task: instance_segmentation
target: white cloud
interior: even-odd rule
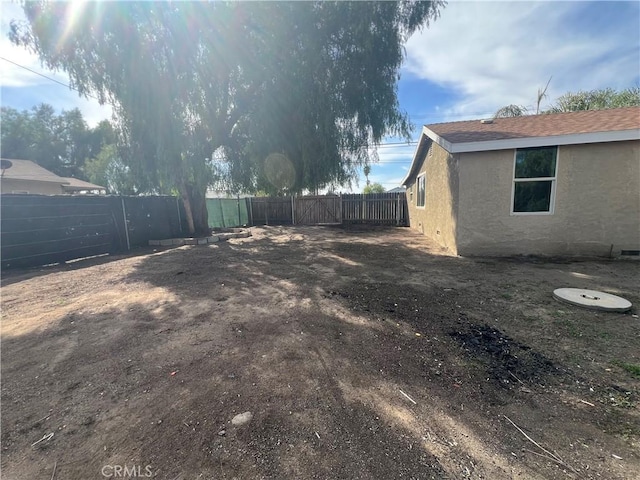
[[[23,47],[14,45],[8,38],[9,26],[11,20],[25,21],[21,6],[14,4],[2,3],[2,18],[0,22],[1,35],[0,40],[0,56],[7,60],[0,60],[2,67],[0,71],[0,82],[3,88],[2,105],[20,109],[29,108],[44,102],[51,105],[58,111],[79,108],[89,126],[93,127],[102,120],[111,118],[112,110],[109,105],[100,105],[98,101],[92,98],[80,97],[77,92],[55,82],[59,82],[68,86],[70,82],[68,75],[63,72],[53,72],[43,67],[37,55],[33,54]]]
[[[535,108],[537,90],[545,85],[549,77],[553,76],[548,93],[551,100],[566,92],[608,87],[623,88],[632,85],[637,81],[640,68],[637,19],[626,22],[614,33],[601,31],[591,25],[577,25],[575,13],[586,5],[576,2],[450,2],[439,19],[428,28],[410,38],[407,44],[406,71],[418,77],[452,89],[458,96],[454,103],[443,107],[443,111],[456,121],[462,116],[474,117],[495,112],[499,107],[510,104],[517,104]],[[609,8],[605,2],[601,5],[603,10]]]
[[[0,80],[5,87],[23,87],[44,84],[51,81],[34,74],[17,65],[21,65],[46,75],[66,84],[68,79],[63,75],[52,72],[46,72],[42,69],[38,56],[30,52],[26,48],[16,46],[9,40],[8,35],[11,20],[25,21],[26,19],[20,6],[15,4],[2,3],[2,19],[0,23],[2,34],[0,38],[0,49],[2,52],[1,56],[6,60],[2,62],[2,68],[0,74]]]

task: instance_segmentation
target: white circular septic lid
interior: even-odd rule
[[[560,288],[553,291],[553,296],[558,300],[582,307],[603,311],[622,312],[629,310],[632,306],[631,302],[621,297],[597,291],[577,288]]]

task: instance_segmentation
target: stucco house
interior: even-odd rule
[[[54,195],[78,193],[88,193],[103,194],[107,192],[104,187],[70,177],[61,177],[40,166],[34,162],[28,160],[2,159],[0,175],[0,194],[33,194]]]
[[[443,123],[424,126],[409,172],[402,183],[407,187],[407,199],[411,227],[433,239],[455,255],[508,255],[531,254],[554,255],[615,255],[635,254],[640,248],[640,107]]]

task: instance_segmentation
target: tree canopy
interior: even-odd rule
[[[640,106],[640,87],[636,86],[618,91],[611,88],[599,89],[588,91],[569,92],[562,95],[547,109],[542,111],[543,114],[567,112],[587,110],[595,110],[636,106]],[[494,118],[499,118],[514,117],[528,115],[529,111],[526,107],[512,104],[501,108],[494,114]]]
[[[372,183],[365,186],[363,190],[364,195],[365,194],[378,193],[385,193],[385,189],[382,184],[375,182],[377,183]]]
[[[589,91],[579,91],[575,93],[569,92],[559,97],[545,113],[555,113],[588,110],[595,110],[636,106],[640,106],[640,87],[637,86],[617,91],[611,88],[593,90]]]
[[[494,114],[494,118],[506,118],[523,116],[528,114],[528,109],[523,106],[512,104],[501,108]]]
[[[57,114],[52,106],[47,104],[41,104],[29,110],[19,111],[9,107],[2,107],[2,123],[0,149],[3,158],[8,158],[32,160],[55,174],[87,180],[88,176],[84,170],[85,161],[97,155],[105,143],[115,143],[115,135],[109,122],[105,121],[92,129],[87,126],[80,110],[74,109]]]
[[[413,32],[437,17],[444,1],[421,2],[406,0],[396,2],[94,2],[80,3],[37,2],[24,4],[27,24],[12,23],[11,40],[34,51],[48,68],[66,70],[75,89],[112,104],[124,136],[135,151],[129,166],[135,176],[162,192],[177,189],[183,198],[191,230],[206,230],[205,190],[217,180],[229,189],[293,193],[349,183],[357,174],[358,168],[375,159],[372,147],[389,134],[409,137],[410,125],[407,115],[399,110],[397,87],[404,43]],[[284,168],[289,174],[268,175]]]

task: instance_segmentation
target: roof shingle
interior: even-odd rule
[[[479,120],[432,124],[426,127],[452,144],[460,143],[501,140],[519,138],[541,137],[640,129],[640,106],[616,109],[580,111],[576,112],[524,116],[520,117],[494,119],[492,123],[483,123]]]

